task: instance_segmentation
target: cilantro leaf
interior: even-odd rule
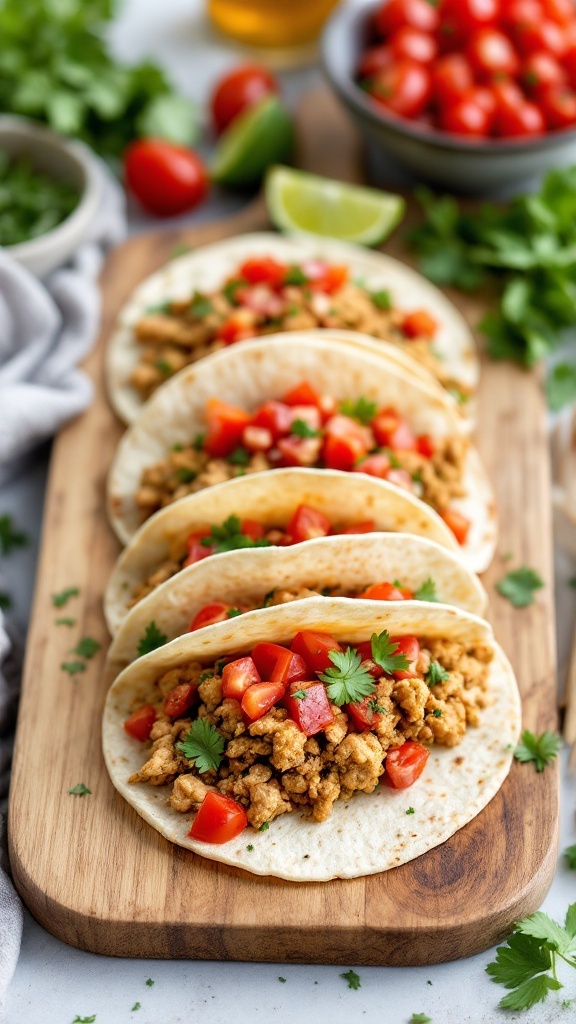
[[[55,607],[60,608],[67,604],[71,598],[77,596],[80,592],[79,588],[75,587],[69,587],[58,593],[52,594],[52,602]]]
[[[298,437],[303,438],[316,437],[321,436],[321,431],[313,429],[305,420],[298,418],[292,422],[290,429],[290,433]]]
[[[213,311],[213,303],[205,296],[202,293],[196,292],[190,303],[189,310],[196,319],[203,319]]]
[[[378,408],[377,403],[367,399],[365,397],[361,397],[355,401],[348,399],[343,401],[340,406],[341,413],[354,419],[365,425],[369,425],[376,415]]]
[[[265,821],[260,825],[258,830],[261,832],[267,831],[269,828],[269,821]]]
[[[278,976],[278,981],[282,983],[286,983],[286,978],[282,977],[283,976]]]
[[[55,625],[64,625],[69,627],[73,627],[76,623],[76,619],[69,617],[60,617],[55,620]]]
[[[157,370],[165,377],[170,376],[173,372],[172,366],[167,360],[163,359],[157,359],[155,365]]]
[[[187,467],[178,467],[176,471],[176,475],[179,481],[184,484],[193,482],[197,476],[197,471]]]
[[[392,307],[392,301],[390,292],[384,289],[381,289],[374,292],[369,292],[369,296],[373,303],[378,309],[386,311],[390,310]]]
[[[559,363],[552,368],[547,376],[546,389],[549,407],[553,411],[558,411],[566,405],[576,402],[576,363]]]
[[[302,286],[308,283],[309,279],[302,269],[297,265],[293,265],[288,268],[285,274],[283,282],[284,285]]]
[[[29,537],[22,531],[17,530],[13,525],[11,516],[7,514],[0,515],[0,553],[4,555],[10,554],[14,549],[24,547],[29,544]]]
[[[140,1002],[136,1002],[133,1006],[131,1010],[131,1012],[134,1012],[140,1009],[141,1008],[141,1004]]]
[[[212,769],[219,769],[225,745],[225,740],[218,730],[204,719],[197,719],[192,724],[183,741],[176,744],[177,749],[189,760],[194,762],[200,773],[204,773]]]
[[[430,688],[448,680],[449,674],[438,661],[432,660],[428,670],[425,675],[425,681]]]
[[[347,971],[349,972],[341,973],[340,976],[347,981],[349,989],[358,990],[361,986],[360,976],[352,970]]]
[[[414,592],[414,598],[417,600],[432,602],[436,602],[440,599],[438,597],[435,583],[431,577],[428,577]]]
[[[83,1017],[81,1017],[77,1014],[71,1024],[92,1024],[96,1019],[96,1014],[92,1015]]]
[[[498,592],[504,597],[515,607],[519,608],[528,606],[533,603],[533,593],[544,586],[544,582],[536,571],[528,567],[524,566],[510,572],[495,585]]]
[[[239,466],[244,467],[248,465],[251,457],[249,451],[242,446],[237,446],[232,453],[227,456],[226,458],[229,463]]]
[[[76,660],[77,661],[66,662],[62,662],[59,667],[64,671],[73,676],[86,671],[87,667],[86,663],[84,661]]]
[[[329,651],[328,656],[334,667],[327,668],[324,673],[319,674],[319,678],[327,684],[327,692],[330,699],[339,706],[361,700],[376,690],[375,681],[368,671],[360,666],[362,661],[360,654],[354,648],[348,647],[345,652],[333,650]]]
[[[570,945],[570,937],[564,928],[563,928],[542,911],[538,911],[517,923],[516,930],[522,934],[545,941],[548,946],[560,952],[564,952]]]
[[[385,673],[389,675],[397,671],[406,671],[409,667],[409,661],[405,654],[395,654],[399,647],[399,642],[391,642],[389,631],[383,630],[380,635],[373,634],[371,638],[371,643],[372,659],[382,668]]]
[[[560,737],[547,730],[537,737],[528,730],[522,732],[521,741],[514,752],[514,757],[521,762],[525,763],[533,761],[537,772],[543,771],[546,765],[555,759],[562,746],[562,741]]]
[[[424,1013],[413,1013],[410,1019],[410,1024],[429,1024],[433,1019]]]
[[[307,689],[300,689],[290,694],[291,697],[295,699],[300,700],[306,699],[307,695]]]
[[[147,987],[151,987],[154,985],[154,981],[150,978],[148,978],[145,983]]]
[[[568,865],[571,870],[576,870],[576,844],[567,847],[564,851],[564,855],[568,861]]]
[[[243,614],[242,610],[237,608],[228,608],[226,613],[228,617],[229,618],[233,618]]]
[[[72,650],[72,653],[76,654],[81,658],[89,660],[92,659],[101,648],[101,644],[91,637],[87,636],[82,638]]]
[[[507,940],[507,944],[499,947],[496,952],[496,960],[486,967],[486,971],[496,983],[502,984],[506,988],[512,989],[522,985],[535,975],[550,969],[552,961],[550,951],[534,938],[515,931]]]
[[[155,621],[151,621],[145,629],[144,635],[141,637],[137,646],[137,653],[139,657],[144,655],[162,646],[168,642],[168,636],[160,631],[156,625]]]
[[[91,794],[91,790],[82,783],[78,783],[72,788],[67,791],[69,795],[83,796]]]
[[[241,521],[239,517],[231,514],[220,526],[214,524],[211,528],[210,535],[201,539],[201,545],[207,547],[213,547],[215,554],[233,550],[246,548],[271,546],[270,541],[264,538],[256,540],[242,532]]]
[[[415,813],[415,809],[413,807],[409,807],[406,811],[406,815],[412,815]]]

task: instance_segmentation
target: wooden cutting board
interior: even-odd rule
[[[16,885],[32,913],[48,930],[69,943],[95,952],[123,956],[408,965],[438,962],[472,954],[502,938],[516,919],[538,908],[552,880],[556,864],[559,780],[554,766],[539,774],[515,761],[508,780],[487,808],[449,841],[412,862],[388,872],[355,880],[300,884],[259,877],[200,858],[169,843],[143,821],[115,792],[106,774],[100,748],[100,718],[108,680],[102,674],[107,636],[101,608],[102,593],[119,548],[103,512],[105,479],[121,430],[107,403],[103,383],[103,351],[117,312],[134,286],[168,259],[176,243],[200,246],[220,238],[268,226],[265,208],[258,200],[237,216],[206,227],[153,233],[135,238],[112,252],[102,276],[103,318],[101,338],[85,366],[96,385],[92,408],[62,431],[54,446],[45,512],[43,541],[30,631],[13,771],[10,818],[11,855]],[[491,617],[497,637],[514,664],[524,701],[524,726],[538,732],[556,725],[555,661],[549,464],[544,405],[538,379],[511,366],[483,361],[477,442],[495,486],[500,514],[500,540],[494,565],[484,578],[491,597]],[[300,164],[308,169],[351,180],[362,180],[361,147],[350,125],[327,93],[307,96],[300,113]],[[492,587],[512,565],[534,566],[547,583],[530,608],[515,611]],[[85,673],[72,678],[59,667],[79,638],[89,634],[103,644]],[[473,324],[483,310],[483,297],[452,296]],[[60,612],[51,605],[51,594],[73,585],[81,592]],[[385,249],[406,259],[400,230]],[[79,798],[66,792],[81,781],[92,793]],[[76,618],[75,627],[54,625],[59,614]]]

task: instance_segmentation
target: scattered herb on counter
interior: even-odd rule
[[[429,190],[421,188],[416,193],[424,209],[424,221],[411,231],[409,238],[420,257],[420,270],[438,285],[451,285],[471,291],[487,280],[497,288],[498,306],[481,320],[479,327],[486,337],[488,352],[494,358],[511,359],[529,368],[559,344],[564,330],[576,321],[576,292],[573,283],[576,266],[576,166],[547,173],[538,193],[518,197],[505,206],[485,204],[476,212],[466,211],[452,196],[438,198]]]
[[[80,660],[68,662],[63,662],[60,664],[60,668],[71,676],[74,676],[84,672],[87,670],[87,666],[85,662]]]
[[[278,977],[278,981],[282,983],[286,983],[286,978],[279,976]]]
[[[91,795],[91,790],[82,783],[78,783],[72,788],[67,791],[69,795],[73,795],[81,797],[87,795]]]
[[[576,589],[576,576],[573,576],[575,577],[571,577],[568,581],[568,585],[573,589]]]
[[[147,985],[145,986],[151,987],[154,985],[154,981],[150,978],[148,978],[145,983]]]
[[[60,617],[55,620],[55,625],[64,625],[68,627],[73,627],[76,623],[76,619],[69,617]]]
[[[83,1017],[76,1015],[71,1024],[92,1024],[96,1019],[96,1013],[94,1015]]]
[[[79,191],[69,184],[34,168],[30,159],[23,156],[12,161],[8,154],[0,150],[0,245],[5,246],[15,245],[28,241],[54,229],[68,217],[79,203]]]
[[[549,408],[553,411],[559,411],[565,406],[576,402],[576,363],[557,363],[550,371],[547,377],[546,388]]]
[[[435,583],[429,576],[414,592],[414,598],[417,600],[432,602],[438,602],[439,598],[438,597]]]
[[[557,957],[576,969],[576,902],[569,906],[563,927],[540,910],[516,923],[515,929],[505,945],[498,947],[495,960],[485,968],[493,981],[513,990],[499,1002],[500,1008],[521,1011],[547,999],[548,992],[561,989],[563,985],[557,978]]]
[[[413,1013],[410,1019],[410,1024],[427,1024],[432,1021],[432,1018],[422,1012],[423,1013]]]
[[[22,531],[17,530],[13,525],[12,518],[9,514],[2,514],[0,517],[0,553],[4,555],[10,554],[14,549],[24,547],[29,544],[29,537]]]
[[[137,647],[138,656],[142,656],[162,646],[168,642],[168,638],[166,634],[162,633],[156,625],[155,621],[151,621],[145,629],[144,635],[141,637]]]
[[[495,584],[496,590],[516,608],[527,607],[533,603],[534,591],[543,587],[544,583],[539,574],[529,567],[524,566],[510,572]]]
[[[91,637],[87,636],[81,639],[71,652],[76,654],[81,658],[89,660],[93,658],[97,652],[101,649],[101,644]]]
[[[77,596],[80,592],[77,587],[69,587],[58,593],[52,594],[52,603],[55,607],[60,608],[66,605],[71,598]]]
[[[133,1006],[131,1010],[131,1012],[134,1012],[140,1009],[141,1008],[141,1004],[140,1002],[136,1002]]]
[[[11,597],[8,593],[0,592],[0,610],[5,611],[9,610],[12,605],[12,601]]]
[[[576,870],[576,844],[567,847],[564,851],[564,855],[568,861],[568,867],[572,870]]]
[[[200,773],[219,768],[221,762],[225,744],[224,738],[214,726],[202,719],[198,719],[192,723],[182,742],[176,744],[178,750],[189,760],[194,762]]]
[[[352,970],[347,971],[349,972],[341,973],[339,976],[346,980],[348,984],[348,988],[355,990],[358,990],[361,986],[360,976]]]
[[[525,763],[533,761],[537,772],[543,771],[545,767],[555,759],[562,746],[562,739],[557,735],[549,731],[545,731],[538,738],[528,730],[524,730],[521,736],[521,742],[514,751],[514,757],[521,762]]]

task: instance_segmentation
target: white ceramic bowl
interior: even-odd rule
[[[79,201],[73,212],[54,229],[29,241],[5,247],[5,251],[38,277],[43,278],[59,266],[64,264],[84,238],[92,223],[100,202],[103,186],[103,176],[96,160],[89,148],[80,143],[60,136],[37,122],[25,118],[4,114],[0,118],[0,149],[15,157],[27,155],[35,168],[72,185],[79,191]]]
[[[395,116],[376,105],[354,80],[360,57],[366,44],[369,17],[380,5],[383,0],[350,0],[337,8],[327,25],[322,37],[322,55],[325,72],[332,86],[349,111],[368,144],[374,165],[386,163],[381,158],[389,155],[414,174],[417,179],[458,191],[481,195],[526,182],[552,168],[576,162],[576,129],[552,132],[530,139],[502,139],[472,140],[442,132]]]

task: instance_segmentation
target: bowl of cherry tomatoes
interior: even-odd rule
[[[463,192],[484,193],[536,176],[552,167],[576,161],[576,0],[378,0],[351,0],[336,11],[324,32],[322,43],[323,64],[329,81],[352,115],[371,148],[384,151],[421,179]]]

